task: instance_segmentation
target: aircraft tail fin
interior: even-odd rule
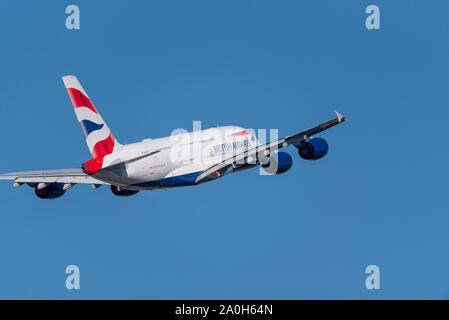
[[[66,88],[78,120],[85,137],[89,149],[93,158],[99,158],[111,153],[121,146],[118,142],[97,110],[81,85],[75,76],[71,75],[62,77],[64,84]]]

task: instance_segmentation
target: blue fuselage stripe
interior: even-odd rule
[[[183,186],[194,185],[196,179],[201,172],[193,172],[195,173],[191,173],[157,180],[145,182],[133,185],[133,186],[142,187],[170,187]]]

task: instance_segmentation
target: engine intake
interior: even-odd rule
[[[42,188],[39,188],[39,185],[35,187],[35,193],[39,198],[44,199],[54,199],[60,197],[65,194],[66,190],[63,189],[65,184],[63,183],[52,183]]]
[[[284,152],[278,152],[276,156],[271,155],[268,163],[261,165],[268,174],[280,174],[286,172],[292,167],[292,162],[293,164],[292,158],[288,153]]]
[[[120,187],[113,185],[111,185],[111,191],[112,191],[114,195],[119,196],[124,196],[126,197],[134,195],[138,193],[140,191],[136,190],[124,189]]]
[[[325,139],[319,138],[313,138],[306,142],[298,148],[298,152],[301,157],[302,158],[306,160],[317,160],[322,158],[327,154],[329,147],[328,148],[328,144]]]

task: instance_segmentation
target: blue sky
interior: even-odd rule
[[[448,1],[235,1],[55,1],[0,1],[0,104],[2,145],[1,172],[78,167],[90,156],[60,77],[67,74],[76,74],[121,144],[168,135],[175,128],[191,129],[193,120],[201,120],[204,128],[220,125],[238,125],[250,128],[279,128],[282,137],[332,118],[334,108],[347,116],[347,122],[320,135],[330,143],[329,155],[316,163],[301,160],[293,147],[286,149],[294,158],[293,169],[280,176],[260,176],[255,169],[195,187],[142,193],[130,198],[115,197],[106,186],[92,192],[89,186],[76,185],[63,198],[43,202],[26,186],[14,190],[9,182],[0,183],[0,298],[117,299],[393,299],[449,299],[449,230],[447,125],[449,93]],[[70,31],[65,28],[65,7],[70,4],[80,5],[81,30]],[[365,7],[371,3],[380,6],[381,30],[365,29]],[[81,290],[65,289],[65,268],[74,263],[81,269]],[[381,290],[370,291],[365,288],[365,267],[371,264],[379,265]]]

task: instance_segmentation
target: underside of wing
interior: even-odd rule
[[[104,182],[87,175],[83,173],[81,169],[58,169],[56,170],[42,170],[36,171],[14,172],[4,174],[0,174],[0,180],[14,180],[15,183],[19,185],[25,183],[29,184],[48,183],[69,183],[74,184],[79,183],[94,184],[99,185],[107,183]]]
[[[333,119],[326,122],[320,124],[311,128],[295,134],[289,136],[285,138],[285,140],[288,144],[292,144],[296,146],[297,146],[301,145],[306,138],[326,130],[345,121],[345,117],[340,114],[336,111],[333,111],[336,113],[337,117]]]
[[[308,129],[275,141],[260,145],[248,150],[242,152],[226,159],[219,163],[212,166],[200,174],[197,178],[195,182],[198,183],[206,179],[214,179],[229,173],[246,165],[257,165],[261,163],[263,164],[269,161],[269,157],[279,149],[289,145],[293,145],[299,149],[311,146],[306,146],[311,139],[311,136],[326,130],[345,121],[345,119],[342,115],[335,111],[337,117],[333,119]],[[310,159],[314,160],[322,157],[327,153],[327,149],[323,153],[318,155],[314,158],[314,153],[309,157],[300,154],[303,159]],[[315,139],[320,141],[323,139]],[[327,148],[327,144],[324,146]]]
[[[91,184],[93,189],[95,189],[106,183],[83,173],[81,169],[60,169],[58,170],[43,170],[37,171],[15,172],[3,174],[0,174],[0,180],[14,180],[13,187],[18,187],[24,184],[28,185],[34,189],[37,196],[42,199],[53,199],[58,198],[65,194],[66,191],[79,183],[87,184]]]

